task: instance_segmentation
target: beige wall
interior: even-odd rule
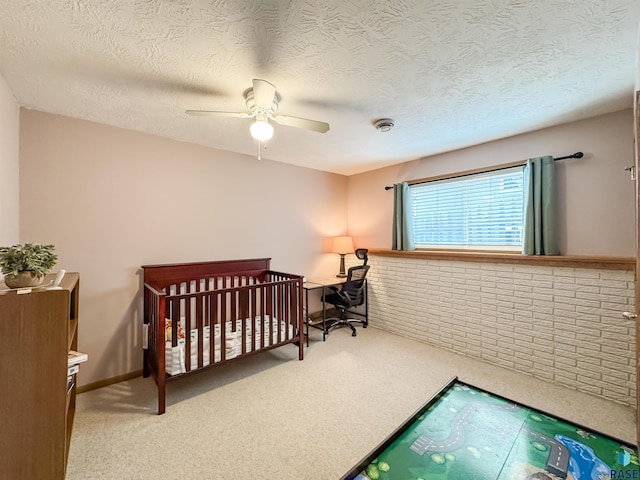
[[[638,29],[639,35],[637,45],[636,67],[636,71],[635,88],[636,91],[640,90],[640,28]]]
[[[20,191],[21,241],[54,242],[59,254],[58,267],[81,273],[79,348],[89,353],[90,359],[80,372],[79,384],[85,384],[141,369],[141,327],[140,266],[146,264],[272,256],[273,269],[310,276],[332,272],[337,262],[333,254],[322,254],[326,237],[346,233],[346,177],[212,149],[121,129],[34,111],[22,110],[20,132]]]
[[[517,136],[456,151],[348,177],[348,206],[349,232],[360,246],[391,248],[392,191],[384,191],[384,186],[398,182],[495,165],[547,154],[563,156],[579,151],[585,152],[585,157],[558,162],[558,186],[559,192],[561,250],[563,254],[629,256],[635,255],[634,197],[634,185],[624,168],[634,164],[633,135],[633,114],[632,109]]]
[[[19,242],[19,111],[19,107],[4,79],[0,75],[0,246],[10,246]]]
[[[81,372],[80,385],[141,369],[141,335],[140,264],[269,256],[274,268],[313,277],[332,274],[338,264],[334,254],[327,254],[327,237],[348,232],[354,236],[356,246],[390,247],[391,195],[383,186],[405,180],[493,165],[543,154],[562,155],[582,150],[586,158],[559,162],[563,254],[634,255],[634,224],[633,185],[623,167],[633,164],[632,110],[628,110],[349,177],[349,178],[134,132],[35,111],[23,110],[20,119],[20,242],[54,242],[60,257],[58,267],[82,274],[80,347],[92,356]],[[17,180],[8,183],[17,196]],[[18,225],[16,217],[0,224]],[[17,143],[18,132],[9,137]],[[0,105],[3,114],[12,110]]]

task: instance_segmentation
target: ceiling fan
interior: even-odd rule
[[[253,79],[253,86],[244,92],[244,96],[249,112],[233,112],[198,110],[185,110],[188,115],[211,115],[242,118],[253,118],[257,120],[249,127],[252,137],[262,142],[269,140],[273,134],[273,126],[269,123],[269,119],[279,124],[324,133],[329,130],[329,123],[285,115],[276,115],[279,102],[281,98],[274,85],[264,80],[258,79]]]

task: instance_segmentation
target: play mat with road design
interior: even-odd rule
[[[620,478],[640,478],[637,452],[632,446],[493,395],[461,382],[455,382],[387,448],[377,455],[355,479],[360,480],[508,480],[606,480]]]

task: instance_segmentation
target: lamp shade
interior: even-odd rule
[[[353,242],[351,236],[342,236],[338,237],[333,237],[333,245],[332,252],[341,254],[352,253],[354,252]]]
[[[262,120],[258,120],[250,126],[250,132],[253,138],[260,141],[265,141],[271,139],[274,131],[273,126],[266,121]]]

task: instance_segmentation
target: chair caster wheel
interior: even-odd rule
[[[356,335],[355,331],[354,333],[353,331],[352,336],[355,337]]]

